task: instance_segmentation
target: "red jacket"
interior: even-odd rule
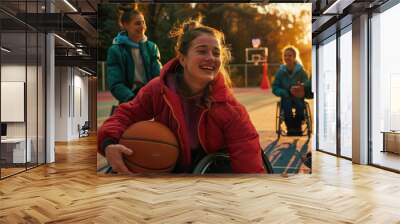
[[[250,120],[247,112],[243,106],[235,99],[230,90],[225,84],[222,75],[218,74],[215,80],[210,94],[211,102],[211,108],[202,110],[198,124],[198,135],[201,146],[208,153],[214,153],[223,148],[227,148],[230,155],[232,168],[235,173],[265,173],[262,159],[258,133],[256,131]],[[174,74],[171,70],[176,67],[179,62],[175,58],[162,67],[160,76],[152,80],[140,90],[137,96],[132,100],[126,103],[120,104],[118,108],[111,117],[107,119],[98,131],[98,151],[104,155],[104,148],[110,144],[117,143],[125,130],[133,123],[154,118],[154,120],[163,123],[173,131],[179,140],[182,151],[177,165],[186,170],[191,166],[191,151],[189,145],[188,135],[184,130],[186,125],[179,96],[165,85],[165,76]]]

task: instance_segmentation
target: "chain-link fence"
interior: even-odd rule
[[[262,64],[257,65],[251,64],[228,64],[228,70],[234,87],[259,87],[263,77],[264,65]],[[279,68],[279,64],[267,64],[268,68],[267,69],[267,73],[270,84],[274,79],[274,75]]]

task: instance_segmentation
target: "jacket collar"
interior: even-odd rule
[[[126,45],[132,48],[139,48],[139,43],[143,43],[147,41],[147,36],[144,36],[144,38],[138,42],[135,42],[128,37],[128,33],[125,31],[123,31],[119,33],[118,34],[113,40],[113,43],[111,44],[121,44]]]
[[[225,85],[225,82],[222,73],[218,73],[212,85],[212,90],[210,96],[212,102],[224,102],[228,101],[228,100],[232,94],[232,90],[230,88]],[[167,91],[171,91],[166,84],[166,76],[168,75],[172,75],[176,74],[175,71],[178,66],[180,66],[179,61],[176,57],[168,62],[163,66],[161,71],[160,74],[160,79],[162,86],[162,91],[166,90]]]
[[[302,65],[296,62],[296,63],[292,72],[293,73],[289,73],[289,71],[286,65],[284,64],[280,65],[280,70],[284,71],[285,72],[290,74],[294,74],[302,69]]]

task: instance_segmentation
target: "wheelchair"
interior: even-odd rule
[[[278,139],[282,136],[288,136],[288,131],[285,124],[285,119],[284,112],[281,108],[281,101],[277,102],[276,111],[276,134],[278,135]],[[310,137],[312,133],[312,116],[310,106],[308,102],[304,101],[305,104],[304,119],[301,126],[302,126],[301,135],[297,135],[300,136],[306,136]]]
[[[233,171],[230,164],[230,157],[228,153],[226,152],[218,152],[211,154],[207,155],[198,162],[193,171],[192,174],[198,175],[213,174],[233,174]],[[262,153],[262,158],[264,166],[266,173],[271,174],[273,173],[273,169],[271,164],[268,159],[267,156],[263,150]]]
[[[89,121],[85,121],[85,122],[81,127],[79,123],[78,125],[78,130],[79,138],[84,137],[90,136],[89,135],[90,125]]]

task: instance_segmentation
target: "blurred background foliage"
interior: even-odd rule
[[[311,3],[286,3],[272,4],[250,3],[235,4],[231,3],[215,4],[211,3],[159,4],[146,4],[131,3],[128,5],[143,12],[147,26],[146,34],[150,40],[156,43],[160,50],[163,65],[174,56],[174,40],[168,37],[168,33],[173,27],[189,18],[203,16],[203,24],[219,29],[225,34],[226,42],[231,50],[233,58],[230,65],[245,65],[245,47],[252,47],[251,40],[258,37],[261,41],[261,47],[267,47],[269,52],[268,57],[268,67],[270,80],[282,62],[281,51],[283,47],[289,44],[298,47],[305,70],[310,74],[311,70]],[[118,22],[120,4],[103,4],[99,6],[98,14],[99,50],[98,61],[105,61],[108,47],[121,28]],[[232,77],[237,87],[242,81],[242,76],[236,74],[236,78]],[[256,66],[248,71],[250,72],[261,73],[263,69]],[[230,70],[239,71],[244,70],[239,66],[231,67]],[[261,76],[257,76],[253,81],[256,85]]]

